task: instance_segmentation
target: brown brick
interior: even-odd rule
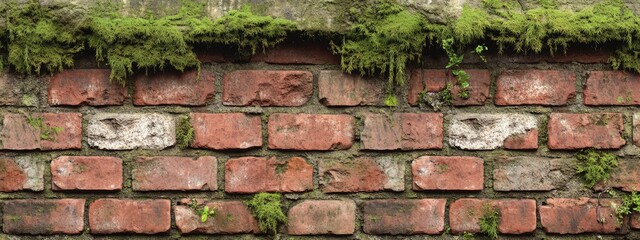
[[[640,213],[636,212],[634,213],[632,213],[629,217],[629,224],[631,228],[636,230],[639,229],[640,229]]]
[[[42,163],[38,163],[37,159],[26,156],[27,157],[17,157],[13,158],[5,157],[0,157],[0,192],[11,192],[25,190],[40,191],[44,190],[44,166]]]
[[[574,97],[576,92],[576,78],[575,73],[569,71],[549,70],[508,70],[503,72],[498,76],[496,85],[495,102],[496,105],[549,105],[553,106],[566,105],[570,99]]]
[[[607,179],[606,184],[607,186],[620,189],[624,191],[630,192],[635,191],[640,191],[640,163],[635,159],[622,159],[618,161],[618,167],[614,169],[609,179]]]
[[[79,234],[83,231],[84,225],[84,209],[85,199],[74,199],[42,200],[38,200],[8,200],[4,202],[3,209],[3,232],[10,234],[29,234],[33,235],[48,234]]]
[[[201,222],[200,216],[195,213],[193,209],[189,206],[191,199],[182,199],[179,204],[174,207],[174,212],[176,224],[179,231],[184,234],[191,233],[222,234],[256,233],[260,232],[258,228],[258,223],[249,210],[241,201],[213,201],[207,202],[201,201],[197,202],[207,206],[211,209],[215,209],[215,214],[208,218],[206,222]]]
[[[239,70],[225,74],[223,81],[223,104],[229,106],[247,106],[251,105],[266,106],[300,106],[305,104],[310,98],[313,92],[313,74],[308,71],[278,71],[256,70]]]
[[[288,220],[287,233],[291,235],[319,235],[323,234],[342,235],[346,235],[353,234],[355,230],[355,224],[356,204],[351,200],[306,200],[291,207],[288,213]]]
[[[0,106],[39,106],[39,99],[42,94],[40,90],[38,84],[29,84],[37,81],[26,81],[20,78],[14,74],[11,74],[7,71],[0,71]]]
[[[457,81],[453,75],[447,70],[416,69],[411,72],[408,95],[408,103],[413,106],[418,105],[419,99],[418,100],[419,95],[422,91],[433,92],[438,92],[445,89],[448,83],[452,86],[451,92],[453,96],[453,106],[461,106],[484,105],[489,96],[489,89],[491,80],[489,70],[477,70],[473,69],[469,70],[465,70],[470,76],[469,82],[470,86],[470,95],[468,99],[463,99],[459,97],[459,88],[456,83]]]
[[[241,113],[191,113],[191,123],[194,129],[195,135],[191,146],[195,148],[202,148],[218,150],[233,149],[245,149],[262,146],[262,128],[260,116],[252,116]]]
[[[338,192],[370,192],[386,190],[399,191],[404,191],[404,163],[390,158],[378,158],[374,159],[365,157],[361,157],[347,161],[341,160],[323,160],[319,161],[319,181],[323,192],[331,193]]]
[[[77,70],[66,70],[55,75],[51,79],[49,83],[49,89],[48,100],[50,105],[67,105],[71,106],[86,105],[96,106],[113,105],[122,105],[127,95],[127,90],[125,86],[115,81],[110,81],[110,70],[106,69],[79,69]]]
[[[534,232],[536,228],[536,201],[532,199],[502,199],[498,200],[482,199],[459,199],[451,203],[450,207],[449,216],[450,225],[452,233],[457,234],[467,232],[472,233],[476,233],[480,231],[479,220],[487,210],[492,208],[498,210],[500,214],[500,221],[498,227],[499,232],[505,234],[521,234]]]
[[[494,191],[548,191],[566,186],[570,179],[574,176],[575,172],[574,168],[576,163],[574,159],[570,159],[531,157],[503,157],[495,160],[493,175],[493,187]]]
[[[274,48],[268,50],[264,53],[258,53],[251,58],[251,62],[263,62],[277,64],[340,64],[340,60],[339,56],[333,55],[328,44],[317,42],[302,42],[300,43],[290,43],[280,44]]]
[[[347,106],[370,105],[383,105],[385,92],[384,92],[386,81],[379,78],[368,78],[353,74],[353,75],[348,74],[335,70],[324,70],[320,72],[318,81],[319,89],[319,98],[321,103],[327,106]]]
[[[423,156],[413,161],[412,165],[413,181],[413,190],[483,190],[484,176],[483,160],[476,157],[445,157]]]
[[[171,223],[170,212],[171,204],[169,200],[147,200],[113,199],[97,199],[89,205],[89,224],[92,234],[134,233],[145,234],[152,234],[161,233],[169,231]]]
[[[364,224],[363,229],[366,234],[391,234],[396,235],[400,234],[404,235],[413,234],[441,234],[444,229],[444,219],[446,199],[423,199],[415,200],[394,199],[374,200],[364,202],[363,211]]]
[[[596,233],[615,233],[619,231],[621,226],[617,221],[615,212],[611,207],[612,202],[608,199],[601,199],[599,208],[597,199],[582,198],[577,199],[557,198],[551,198],[546,200],[546,204],[539,207],[540,220],[543,230],[548,233],[561,234]],[[600,219],[605,221],[598,221]],[[597,212],[600,213],[599,217]]]
[[[363,144],[363,149],[374,150],[395,150],[399,149],[406,150],[441,149],[443,145],[443,115],[440,113],[395,113],[392,117],[382,114],[365,114],[364,127],[361,135],[361,139]]]
[[[53,160],[51,164],[52,182],[52,190],[120,190],[122,187],[122,178],[123,174],[122,165],[122,159],[114,157],[92,156],[62,156]]]
[[[61,131],[57,134],[49,134],[49,137],[54,137],[55,139],[43,140],[41,134],[41,130],[35,128],[28,123],[27,118],[24,114],[8,113],[4,115],[3,126],[1,134],[1,141],[3,149],[10,150],[36,150],[34,149],[47,150],[80,149],[82,138],[82,115],[79,113],[37,113],[31,114],[31,118],[42,118],[44,124],[49,128],[60,128]]]
[[[274,157],[269,158],[249,157],[229,159],[225,165],[225,191],[232,193],[247,193],[270,192],[303,192],[313,189],[313,167],[302,158],[298,157],[294,157],[287,160],[279,160]]]
[[[134,191],[148,191],[179,190],[183,191],[190,190],[217,190],[217,158],[209,156],[199,157],[195,159],[188,157],[180,157],[166,156],[164,157],[139,157],[133,167],[132,174],[132,187]]]
[[[182,73],[175,71],[167,71],[156,73],[150,75],[142,74],[137,75],[135,79],[135,91],[133,97],[133,101],[134,105],[177,105],[198,106],[205,105],[209,99],[213,99],[215,92],[215,73],[203,69],[198,77],[198,71],[189,71]]]
[[[635,113],[633,116],[633,142],[635,146],[640,146],[640,113]]]
[[[585,84],[584,93],[584,105],[622,105],[626,106],[631,105],[640,105],[640,75],[621,71],[591,71]]]
[[[354,131],[354,118],[349,115],[308,114],[290,114],[278,113],[270,115],[268,125],[268,140],[270,149],[310,150],[338,150],[349,149],[353,145]]]
[[[622,114],[618,113],[603,113],[583,114],[551,113],[548,125],[548,144],[550,149],[581,149],[585,148],[608,149],[617,149],[621,147],[626,143],[622,136],[624,130]]]

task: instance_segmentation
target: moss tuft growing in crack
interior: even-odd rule
[[[176,134],[177,146],[183,149],[189,147],[191,144],[194,138],[194,129],[191,125],[191,120],[189,116],[185,116],[187,117],[179,117],[178,120],[176,127]]]
[[[576,159],[578,160],[578,164],[576,166],[576,172],[582,175],[584,179],[585,183],[588,187],[592,187],[596,184],[601,182],[605,183],[609,177],[613,169],[618,166],[618,160],[616,155],[608,153],[599,152],[592,150],[582,151],[576,155]]]
[[[253,214],[257,219],[259,223],[259,227],[261,231],[270,233],[277,234],[278,230],[278,226],[287,222],[287,216],[282,212],[281,195],[276,193],[258,193],[250,200],[244,203],[249,207]]]

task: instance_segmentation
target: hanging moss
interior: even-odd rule
[[[5,2],[3,16],[4,14],[8,38],[7,50],[8,52],[8,62],[17,72],[30,74],[33,73],[39,74],[43,68],[51,72],[60,71],[64,68],[73,66],[73,55],[83,49],[84,45],[82,39],[82,34],[77,26],[69,26],[65,21],[60,19],[58,15],[52,12],[57,8],[61,8],[72,7],[72,5],[63,5],[43,6],[36,0],[31,0],[22,4],[18,4],[14,1]]]

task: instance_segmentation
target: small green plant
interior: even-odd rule
[[[500,220],[500,213],[498,209],[489,205],[485,205],[483,210],[483,214],[479,220],[480,232],[486,235],[492,239],[497,239],[498,235],[498,227]]]
[[[178,119],[178,122],[176,128],[176,132],[177,146],[184,149],[185,148],[189,147],[192,142],[194,138],[194,130],[192,126],[191,125],[191,121],[189,116],[185,116],[187,117],[182,117]]]
[[[465,240],[471,240],[475,239],[475,235],[473,233],[465,232],[464,232],[462,236],[462,239]]]
[[[450,38],[442,40],[442,48],[446,51],[449,61],[445,68],[450,69],[452,74],[456,79],[456,83],[459,88],[458,96],[463,99],[468,99],[470,96],[470,87],[469,80],[471,76],[463,70],[460,66],[464,59],[464,55],[460,55],[455,52],[453,48],[454,40],[453,38]],[[486,59],[483,54],[483,52],[489,49],[483,45],[479,45],[475,48],[474,52],[480,57],[483,62],[486,62]]]
[[[582,151],[575,156],[578,161],[576,167],[576,171],[583,176],[585,183],[588,187],[592,187],[596,184],[600,182],[606,183],[613,169],[618,166],[618,160],[616,155],[608,153],[598,152],[592,149],[586,151]]]
[[[445,88],[438,92],[428,92],[425,90],[418,95],[419,103],[423,108],[422,104],[427,104],[435,111],[440,111],[441,107],[447,105],[453,105],[453,96],[451,92],[451,88],[452,88],[451,84],[447,84]]]
[[[621,205],[617,206],[617,205],[613,206],[614,211],[615,210],[618,222],[622,223],[625,217],[635,212],[640,214],[640,194],[634,191],[630,194],[625,194],[621,196],[622,201]],[[611,196],[615,197],[618,195],[614,192],[610,191]]]
[[[29,115],[26,115],[27,121],[28,124],[32,127],[37,130],[40,130],[40,136],[39,136],[41,140],[55,141],[57,137],[57,136],[63,129],[60,127],[51,127],[48,125],[44,123],[44,119],[41,117],[33,117]]]
[[[190,204],[190,208],[199,216],[200,216],[200,221],[203,223],[207,221],[209,217],[213,217],[215,214],[215,208],[210,209],[209,206],[207,206],[203,204],[198,204],[196,200],[192,199]]]
[[[278,225],[286,223],[287,219],[286,215],[282,212],[281,195],[276,193],[258,193],[250,200],[244,203],[249,207],[253,214],[257,219],[259,223],[259,227],[261,231],[266,232],[270,232],[277,235]]]

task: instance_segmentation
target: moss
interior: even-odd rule
[[[38,130],[40,134],[40,140],[56,141],[57,135],[63,130],[61,127],[57,127],[57,126],[52,127],[45,123],[44,124],[44,119],[41,117],[33,117],[29,115],[26,115],[26,119],[28,124],[35,130]]]
[[[282,212],[281,195],[276,193],[258,193],[250,200],[244,203],[249,207],[253,214],[257,219],[259,223],[259,227],[261,231],[266,232],[270,232],[274,234],[278,233],[278,225],[286,223],[287,219],[285,214]]]
[[[498,209],[489,205],[485,205],[483,208],[483,213],[479,220],[480,232],[486,235],[492,239],[497,239],[498,235],[498,227],[500,220],[500,213]]]
[[[618,166],[618,160],[616,155],[608,153],[597,152],[594,150],[588,150],[586,151],[582,151],[575,156],[578,161],[576,167],[576,171],[583,176],[585,183],[588,187],[592,187],[596,184],[601,182],[605,184],[609,177],[612,170]]]
[[[186,117],[179,117],[177,121],[176,132],[176,136],[177,146],[183,149],[189,147],[191,144],[195,136],[194,133],[194,129],[191,124],[191,120],[189,116],[184,116]]]

